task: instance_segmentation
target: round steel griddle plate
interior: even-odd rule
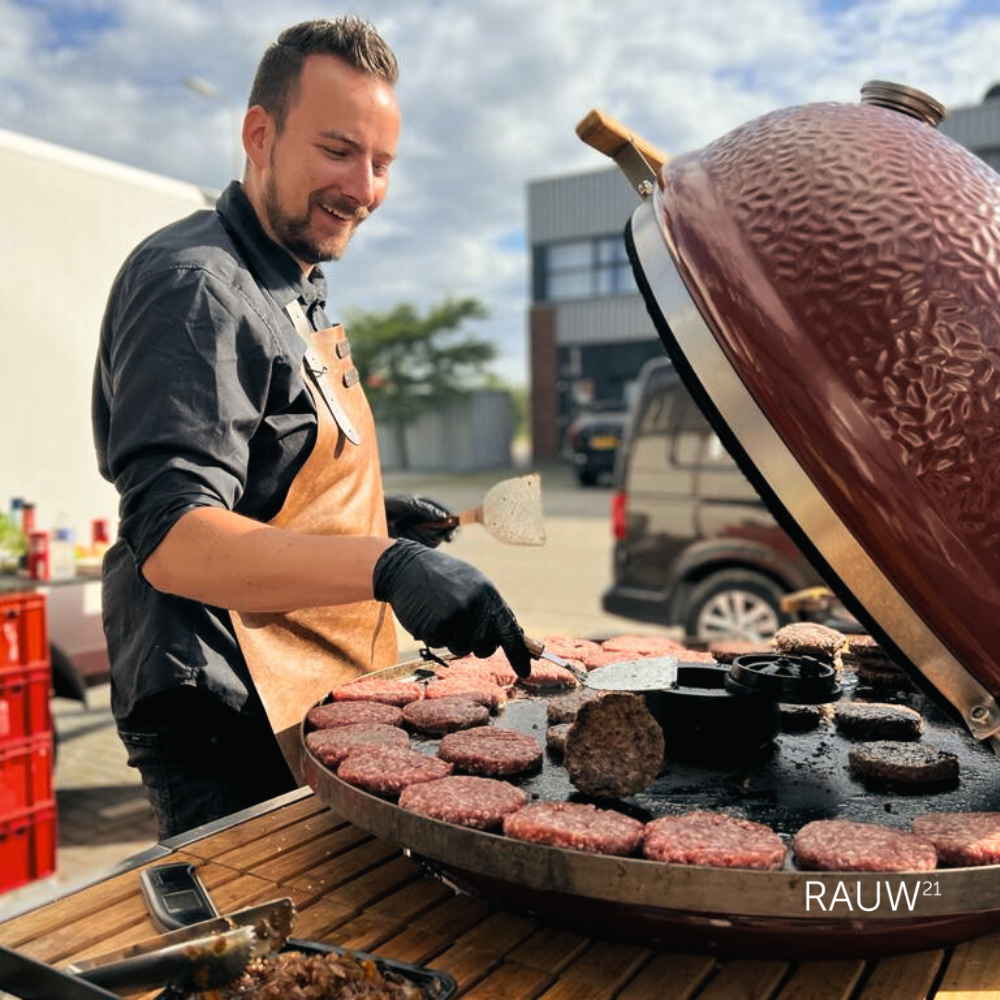
[[[454,885],[584,932],[620,936],[632,942],[758,956],[863,956],[936,948],[1000,926],[1000,865],[925,873],[824,873],[796,871],[790,858],[783,871],[769,872],[663,864],[638,858],[618,858],[532,844],[423,817],[341,781],[308,751],[302,726],[303,769],[313,790],[332,809],[375,835],[399,842]],[[929,725],[921,741],[959,753],[963,773],[959,787],[931,794],[872,793],[850,778],[846,769],[847,742],[829,725],[807,734],[783,734],[759,757],[724,768],[673,760],[651,788],[619,804],[598,803],[646,819],[700,809],[721,810],[767,824],[788,838],[809,820],[836,816],[906,829],[914,816],[927,812],[988,809],[1000,799],[1000,772],[992,755],[918,693],[903,700],[924,710]],[[544,744],[546,697],[518,693],[490,724],[531,733]],[[558,800],[576,796],[562,767],[546,753],[542,772],[517,782],[531,798]],[[415,664],[402,664],[371,676],[411,679]],[[412,746],[433,754],[437,741],[414,737]]]
[[[819,103],[779,110],[752,121],[696,152],[676,157],[664,166],[656,193],[634,215],[629,235],[631,258],[651,315],[682,376],[745,472],[830,585],[900,661],[921,673],[961,711],[973,733],[982,739],[1000,732],[1000,713],[992,696],[1000,693],[1000,529],[1000,293],[1000,177],[982,161],[922,120],[872,104]]]

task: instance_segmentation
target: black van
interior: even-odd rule
[[[687,636],[705,640],[717,638],[766,639],[790,619],[781,611],[781,597],[788,593],[823,583],[786,533],[781,529],[721,443],[667,359],[655,359],[645,364],[638,379],[636,399],[615,466],[612,516],[615,539],[613,585],[603,594],[602,605],[607,612],[651,623],[681,626]]]

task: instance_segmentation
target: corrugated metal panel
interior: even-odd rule
[[[1000,146],[1000,99],[994,99],[977,106],[953,109],[938,126],[940,131],[974,152]]]
[[[598,299],[558,304],[555,311],[555,325],[556,343],[560,346],[570,346],[578,344],[595,344],[658,338],[641,296],[635,295],[616,298]]]
[[[534,245],[564,240],[621,233],[639,202],[629,183],[616,167],[584,173],[528,182],[528,242]]]
[[[423,416],[405,430],[410,469],[414,471],[436,471],[465,472],[495,468],[504,468],[510,466],[514,419],[512,401],[508,393],[495,390],[482,390]],[[393,427],[380,424],[376,429],[382,469],[399,469],[401,464]]]

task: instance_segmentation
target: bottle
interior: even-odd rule
[[[28,536],[27,568],[29,577],[34,580],[47,581],[50,577],[49,548],[49,532],[39,530],[32,530]]]
[[[21,519],[20,526],[25,538],[30,538],[31,532],[35,530],[35,507],[34,503],[24,502],[21,508]]]
[[[54,528],[49,549],[49,575],[51,580],[63,580],[75,578],[76,573],[75,550],[75,534],[72,529],[64,527]]]

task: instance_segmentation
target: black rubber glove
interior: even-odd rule
[[[451,542],[455,528],[430,527],[427,522],[443,521],[451,516],[451,511],[434,501],[427,498],[416,496],[394,496],[385,498],[385,508],[390,538],[402,538],[414,541],[431,548],[437,547],[442,541]]]
[[[524,678],[530,673],[531,660],[522,631],[513,613],[491,582],[478,569],[465,562],[404,539],[387,548],[376,563],[373,574],[374,597],[390,604],[399,621],[412,636],[432,647],[445,647],[457,656],[474,655],[485,658],[501,646],[517,675]]]

